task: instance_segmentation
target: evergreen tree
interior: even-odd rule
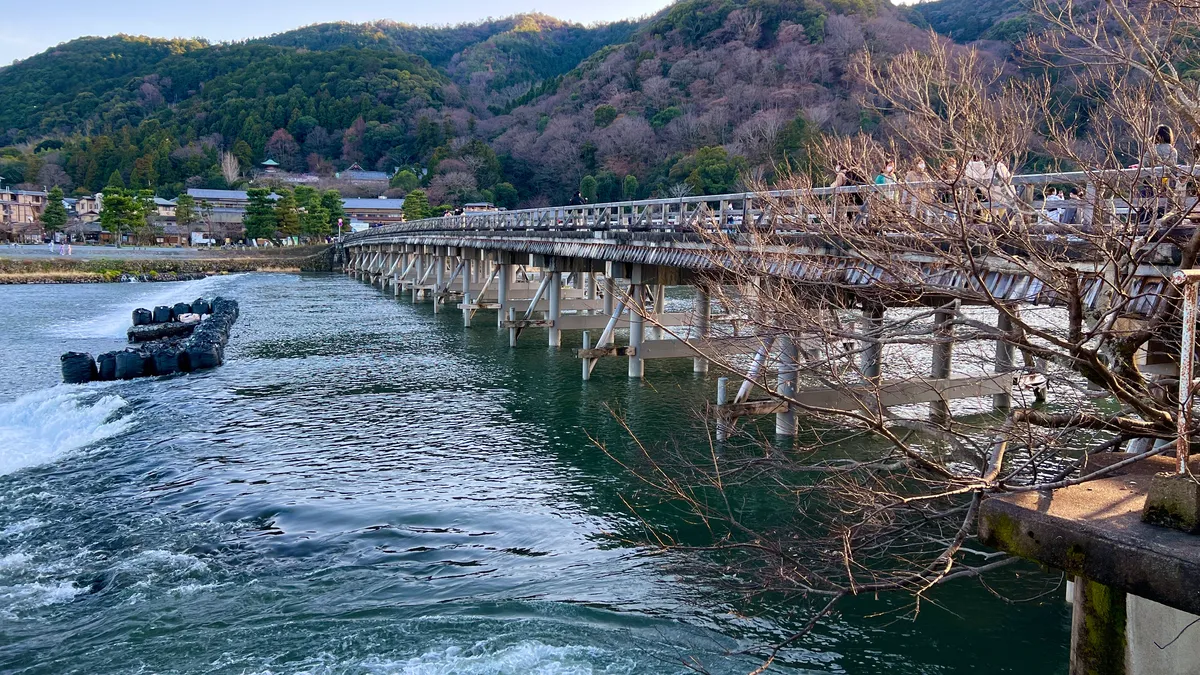
[[[422,219],[428,217],[431,211],[426,193],[423,190],[417,189],[408,193],[403,204],[403,212],[406,221],[413,221]]]
[[[274,204],[270,197],[270,192],[265,188],[252,188],[247,191],[248,203],[245,211],[244,224],[247,239],[274,238],[276,230],[276,217]]]
[[[317,191],[312,187],[304,185],[298,185],[293,192],[295,199],[297,208],[307,210],[315,205],[319,204],[319,199]]]
[[[598,184],[595,178],[590,175],[586,175],[581,181],[579,190],[583,198],[590,203],[596,201]]]
[[[55,186],[49,192],[47,199],[47,205],[41,217],[41,221],[43,225],[47,230],[52,232],[61,230],[67,221],[68,215],[62,201],[63,199],[63,192],[59,187]]]
[[[323,207],[318,205],[309,207],[307,211],[301,215],[301,230],[303,234],[309,237],[323,237],[328,236],[331,231],[330,225],[329,214]]]
[[[629,174],[624,179],[622,189],[624,199],[629,201],[636,200],[639,188],[639,183],[637,178],[634,174]]]
[[[332,228],[338,228],[338,220],[344,218],[345,214],[341,194],[336,190],[331,189],[325,191],[320,198],[320,207],[327,213],[328,223]]]
[[[279,198],[275,204],[276,226],[280,233],[286,237],[297,236],[300,232],[300,219],[295,198],[290,190],[282,190],[279,194]]]
[[[496,185],[493,189],[493,194],[494,202],[497,206],[508,209],[515,209],[519,202],[519,195],[516,189],[511,183],[504,182]]]
[[[183,227],[190,241],[190,235],[193,227],[199,220],[195,204],[194,198],[186,194],[181,194],[176,199],[176,221],[179,226]]]
[[[110,187],[104,191],[99,220],[103,228],[111,234],[119,248],[122,233],[131,229],[140,217],[135,199],[122,188]]]
[[[106,187],[112,187],[124,189],[126,184],[119,170],[114,169],[107,183]]]

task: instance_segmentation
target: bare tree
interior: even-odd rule
[[[227,184],[232,185],[240,178],[240,168],[238,159],[230,152],[222,152],[220,156],[220,163],[222,174]]]
[[[1148,132],[1163,115],[1190,123],[1190,94],[1167,75],[1133,79],[1134,65],[1115,68],[1096,45],[1064,33],[1049,42],[1063,56],[1080,43],[1099,58],[1073,61],[1072,77],[1088,87],[1125,80],[1128,94],[1108,102],[1087,128],[1071,122],[1047,77],[1016,77],[990,67],[979,54],[931,36],[929,45],[882,62],[867,56],[857,67],[867,87],[866,104],[883,110],[903,136],[829,138],[820,150],[826,165],[868,174],[898,156],[925,159],[934,175],[919,183],[827,189],[797,175],[781,192],[760,191],[749,220],[735,233],[714,208],[691,219],[710,252],[706,291],[722,312],[697,354],[746,382],[729,404],[710,412],[713,440],[710,448],[643,448],[640,460],[624,463],[665,499],[690,508],[714,534],[705,550],[745,594],[812,598],[811,618],[795,634],[755,650],[769,666],[781,649],[801,638],[844,596],[889,591],[910,593],[914,610],[933,586],[1001,568],[1015,559],[973,546],[979,504],[989,494],[1052,489],[1096,479],[1128,463],[1162,452],[1176,430],[1176,376],[1156,373],[1149,360],[1179,352],[1178,294],[1167,280],[1145,273],[1155,265],[1195,266],[1200,233],[1189,218],[1192,167],[1177,165]],[[748,495],[769,495],[794,508],[792,520],[763,522],[744,507]],[[1013,180],[1012,171],[1033,154],[1075,171],[1032,181]],[[769,413],[790,442],[781,449],[749,415]],[[1094,464],[1095,455],[1118,448],[1134,453],[1118,462]],[[1063,188],[1069,199],[1046,199],[1050,187]],[[655,545],[681,548],[656,532]],[[1041,405],[1046,389],[1059,406]],[[971,387],[972,399],[954,392]]]

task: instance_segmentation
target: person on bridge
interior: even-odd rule
[[[569,203],[569,205],[574,206],[586,204],[587,200],[582,196],[580,191],[578,189],[574,194]]]
[[[829,188],[859,187],[868,185],[865,173],[856,167],[845,166],[839,163],[835,167],[836,175]],[[853,224],[857,224],[865,219],[867,215],[867,209],[865,196],[861,191],[857,191],[850,196],[850,203],[854,205],[854,209],[847,209],[847,215],[853,214],[852,219]],[[837,202],[836,194],[833,198]]]
[[[916,184],[920,187],[909,187],[905,189],[903,202],[909,205],[909,215],[925,217],[932,215],[932,211],[927,207],[931,203],[932,191],[926,184],[933,180],[927,169],[924,158],[917,157],[906,174],[903,181],[907,184]]]

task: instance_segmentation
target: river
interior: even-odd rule
[[[456,309],[439,315],[341,275],[250,274],[179,283],[5,287],[0,301],[0,673],[190,673],[271,674],[480,673],[683,673],[687,659],[714,673],[749,673],[760,661],[730,651],[795,631],[805,617],[787,605],[750,607],[678,572],[669,557],[650,554],[629,541],[641,529],[622,501],[640,486],[587,438],[592,435],[620,451],[629,441],[604,404],[626,411],[634,431],[648,441],[695,439],[690,412],[713,391],[712,380],[692,375],[689,363],[649,362],[645,382],[630,381],[619,358],[602,362],[586,384],[569,349],[549,350],[539,332],[513,350],[485,312],[466,330]],[[915,619],[872,599],[848,604],[770,672],[867,673],[1066,673],[1069,614],[1054,576],[1030,567],[1001,579],[1001,595],[969,579],[941,588]],[[238,299],[242,310],[222,368],[200,374],[81,386],[57,385],[60,352],[120,349],[131,309],[215,294]],[[1013,604],[999,595],[1031,598]]]

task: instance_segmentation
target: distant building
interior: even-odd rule
[[[482,212],[497,211],[498,209],[494,204],[486,202],[479,202],[477,203],[467,203],[463,205],[463,211],[468,213],[471,212]]]
[[[370,171],[364,170],[359,164],[355,163],[344,171],[336,173],[334,178],[356,185],[364,187],[376,188],[381,191],[386,190],[391,177],[387,173],[380,171]]]
[[[176,202],[172,200],[168,200],[155,196],[154,201],[157,215],[162,218],[175,218],[176,214]]]
[[[265,173],[272,174],[278,172],[280,165],[272,159],[268,159],[263,162],[260,165]]]
[[[101,192],[94,195],[80,197],[75,201],[74,208],[70,211],[75,218],[83,222],[93,222],[98,220],[102,204],[103,196]]]
[[[382,225],[390,223],[404,222],[403,209],[404,199],[378,198],[343,198],[343,209],[352,226],[357,223],[364,223],[370,226]]]
[[[14,240],[41,241],[41,228],[38,224],[47,202],[47,193],[43,191],[16,190],[11,188],[0,188],[0,229]]]
[[[186,193],[192,197],[198,206],[201,202],[206,202],[214,208],[227,208],[244,209],[249,202],[247,191],[237,190],[203,189],[189,188]],[[277,194],[271,193],[268,198],[275,200],[279,198]]]

